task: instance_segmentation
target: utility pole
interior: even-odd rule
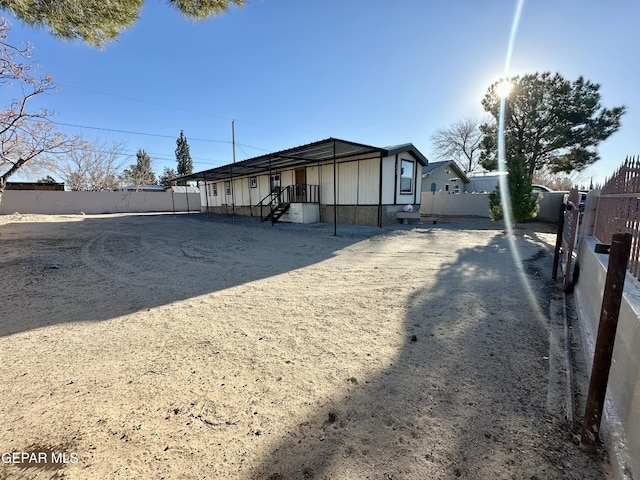
[[[235,130],[234,126],[235,120],[232,120],[232,139],[233,157],[233,163],[237,162],[236,161],[235,141]]]

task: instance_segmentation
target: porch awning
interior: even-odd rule
[[[183,180],[215,182],[233,177],[257,175],[272,171],[276,171],[336,160],[357,155],[371,154],[375,156],[385,156],[398,147],[382,148],[332,138],[323,140],[281,151],[267,154],[230,164],[175,178],[171,181]],[[416,153],[414,155],[423,165],[427,163],[426,159],[411,145]]]

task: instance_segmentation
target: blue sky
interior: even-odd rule
[[[125,143],[126,165],[135,162],[135,152],[142,147],[151,155],[156,173],[175,165],[175,140],[183,129],[190,145],[195,171],[232,162],[231,122],[234,118],[238,160],[319,140],[330,136],[381,147],[410,142],[435,162],[430,139],[435,130],[465,117],[485,115],[480,102],[490,83],[502,77],[516,2],[501,0],[474,1],[374,0],[249,0],[243,8],[233,8],[225,15],[194,24],[163,2],[147,0],[137,23],[101,51],[78,42],[59,41],[44,30],[34,30],[11,18],[10,43],[30,42],[42,71],[51,74],[60,91],[41,100],[40,104],[56,111],[55,119],[64,131]],[[602,182],[630,155],[640,155],[640,89],[636,86],[640,73],[640,45],[635,34],[640,11],[638,0],[607,2],[588,0],[525,0],[511,63],[509,75],[546,71],[558,72],[572,81],[580,75],[601,85],[602,103],[608,107],[624,104],[628,109],[622,128],[599,147],[601,160],[584,174]],[[5,104],[11,91],[3,90],[0,98]]]

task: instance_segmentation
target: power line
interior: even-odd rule
[[[177,137],[169,135],[158,134],[142,132],[137,132],[124,130],[90,126],[58,122],[50,120],[51,123],[61,126],[65,126],[79,128],[120,133],[133,135],[146,136],[175,139]],[[189,137],[188,141],[195,141],[211,143],[220,143],[231,144],[231,141],[222,140],[202,139]],[[236,145],[240,145],[249,148],[265,152],[269,152],[269,150],[242,143],[236,143]]]
[[[89,129],[103,131],[136,135],[146,136],[175,139],[175,136],[142,132],[137,132],[124,130],[90,126],[58,122],[51,120],[51,123],[61,126],[67,126],[71,127]],[[213,143],[226,143],[230,145],[231,141],[217,140],[203,139],[191,138],[188,140],[195,141],[199,141]],[[249,146],[247,147],[259,149],[258,147],[253,147]]]
[[[120,157],[124,157],[131,158],[136,156],[136,153],[132,153],[129,151],[94,148],[86,148],[85,146],[84,150],[95,153],[110,154],[112,153]],[[192,158],[193,163],[198,165],[219,166],[226,164],[228,162],[221,160],[206,159]],[[176,158],[163,154],[150,152],[146,152],[152,160],[167,161],[176,161]]]
[[[62,83],[57,83],[57,85],[90,93],[124,99],[124,100],[131,101],[177,110],[208,116],[220,118],[228,120],[234,120],[234,117],[214,113],[206,112],[175,106],[147,100],[110,93]],[[242,124],[269,131],[276,132],[273,129],[239,119]],[[248,147],[266,151],[268,150],[261,149],[247,145],[243,145]],[[235,120],[239,120],[236,117]]]
[[[207,112],[204,112],[186,108],[159,103],[132,97],[104,92],[62,83],[57,83],[57,85],[101,95],[124,99],[125,100],[138,102],[161,107],[184,111],[186,112],[209,116],[220,118],[228,120],[232,120],[232,118],[224,115]]]

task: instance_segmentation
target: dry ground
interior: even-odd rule
[[[39,452],[47,463],[0,464],[0,478],[135,479],[322,479],[598,479],[607,477],[607,465],[584,453],[573,442],[572,429],[547,402],[549,383],[549,285],[554,237],[549,228],[532,223],[509,238],[496,224],[480,220],[400,227],[369,237],[370,230],[349,230],[351,235],[334,237],[322,229],[207,221],[201,216],[47,216],[15,215],[0,217],[0,353],[0,452]],[[514,268],[513,247],[521,253],[522,269]],[[66,453],[64,459],[52,463],[52,454]]]

